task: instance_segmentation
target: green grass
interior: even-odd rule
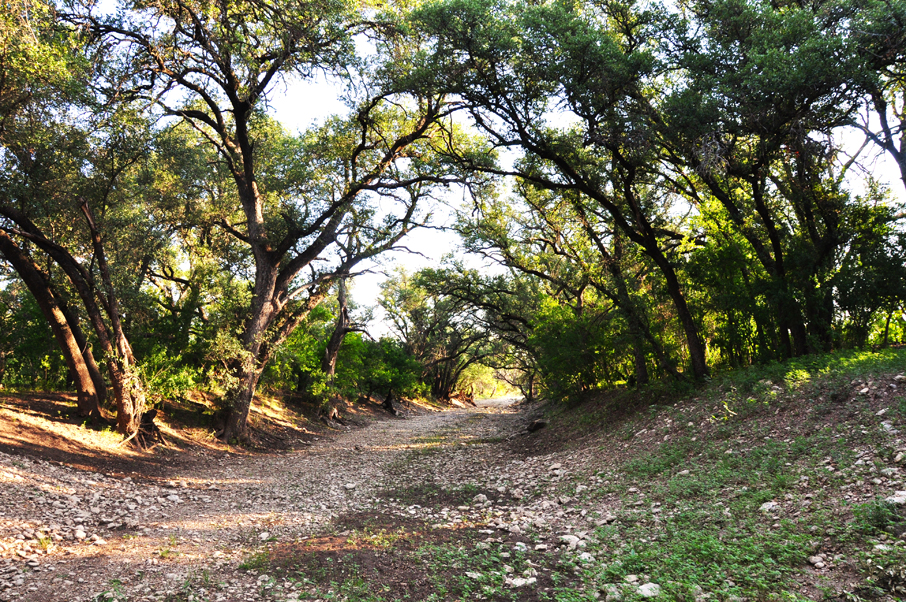
[[[581,570],[585,583],[622,584],[627,575],[647,575],[662,587],[663,600],[694,600],[696,593],[706,592],[722,600],[735,596],[753,600],[805,600],[822,586],[830,597],[834,587],[817,585],[812,579],[809,594],[802,594],[798,580],[815,551],[847,548],[854,567],[867,579],[859,594],[851,592],[854,600],[867,592],[906,593],[901,559],[906,558],[906,546],[894,546],[889,550],[875,550],[867,535],[898,537],[906,528],[906,519],[901,510],[881,500],[840,509],[824,507],[832,492],[863,477],[849,470],[857,458],[853,449],[871,445],[874,453],[889,462],[895,450],[884,446],[886,439],[877,426],[878,419],[870,413],[863,416],[867,435],[846,425],[828,426],[785,439],[767,437],[756,421],[717,421],[707,438],[694,441],[688,436],[657,446],[626,461],[616,469],[599,474],[608,481],[597,494],[624,493],[630,486],[639,489],[638,497],[624,497],[624,506],[613,523],[599,528],[589,549],[601,564]],[[774,501],[787,503],[786,511],[761,512],[761,504]],[[823,382],[806,385],[801,369],[794,374],[799,386],[825,386]],[[625,504],[629,500],[642,500],[640,507]],[[789,508],[806,508],[797,517]],[[826,470],[827,460],[837,469]],[[852,363],[840,362],[847,371]],[[753,385],[748,394],[759,394]]]
[[[842,395],[850,392],[850,382],[856,378],[871,379],[873,375],[906,370],[906,349],[885,349],[877,351],[866,351],[852,350],[794,358],[782,363],[776,362],[715,375],[708,389],[711,395],[725,393],[737,402],[751,399],[757,404],[770,403],[783,393],[773,390],[775,385],[784,391],[797,391],[803,394],[823,393],[832,401],[838,401]]]
[[[519,600],[520,591],[506,587],[506,577],[524,577],[537,576],[537,570],[527,563],[527,553],[498,545],[490,546],[483,549],[470,546],[428,545],[418,549],[413,557],[424,566],[435,591],[432,600],[475,600],[481,596],[496,600]]]

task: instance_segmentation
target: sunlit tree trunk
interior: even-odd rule
[[[32,294],[48,322],[57,341],[77,389],[77,410],[79,415],[102,419],[100,405],[104,391],[102,382],[99,390],[83,353],[83,349],[73,332],[66,314],[61,307],[63,304],[53,291],[46,275],[5,232],[0,231],[0,251],[12,265]]]

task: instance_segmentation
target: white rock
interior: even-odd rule
[[[473,497],[472,502],[475,503],[484,503],[488,501],[487,495],[483,494],[477,494],[477,495]]]
[[[621,602],[623,599],[623,595],[621,587],[615,584],[606,584],[601,587],[601,592],[605,594],[605,602]]]
[[[557,463],[553,464],[552,464],[549,469],[551,471],[553,471],[561,469],[562,465],[563,464]]]
[[[633,584],[637,582],[638,582],[639,578],[637,575],[633,574],[629,574],[623,579],[628,583]]]
[[[182,502],[179,496],[174,494],[170,494],[172,495],[168,495],[166,499],[171,502],[176,503]]]
[[[870,389],[867,387],[864,388],[859,391],[860,396],[861,395],[865,395],[869,393]]]
[[[894,495],[889,497],[885,498],[885,501],[896,505],[906,505],[906,491],[896,491]]]
[[[481,579],[482,575],[481,573],[469,571],[465,571],[465,575],[471,579],[476,580],[477,580]]]
[[[589,563],[594,561],[595,559],[593,555],[588,552],[583,552],[578,556],[578,560],[585,563]]]
[[[888,409],[889,408],[884,408],[880,410],[874,415],[878,416],[882,416],[887,413]]]
[[[264,541],[270,538],[270,533],[265,531],[259,534],[259,540]]]
[[[769,502],[765,502],[760,506],[759,510],[763,512],[771,512],[775,510],[779,509],[780,505],[776,502],[773,501]]]
[[[640,586],[637,591],[640,596],[644,598],[651,598],[659,596],[661,592],[661,588],[659,585],[652,583],[647,583]]]
[[[506,582],[510,587],[517,588],[533,585],[538,581],[535,577],[524,578],[522,577],[511,578],[507,578]]]
[[[906,458],[906,453],[902,452],[898,452],[894,458],[894,462],[897,463],[903,463]]]
[[[569,534],[560,535],[559,539],[561,542],[569,546],[570,549],[575,549],[579,544],[580,540],[577,536]]]
[[[354,483],[346,483],[344,486],[346,490],[353,490],[356,488],[356,484]]]

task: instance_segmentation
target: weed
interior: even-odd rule
[[[53,546],[52,537],[49,535],[42,534],[38,534],[36,537],[39,546],[43,551],[47,552]]]
[[[900,396],[893,399],[895,406],[895,412],[899,414],[901,417],[906,418],[906,396]]]
[[[126,601],[128,598],[123,588],[122,582],[116,579],[113,579],[108,582],[108,589],[96,595],[92,600],[95,602]]]
[[[269,558],[267,552],[261,551],[247,556],[239,566],[240,569],[245,570],[260,570],[265,568],[268,566]]]
[[[853,525],[856,530],[868,534],[874,534],[892,532],[899,524],[906,522],[906,518],[900,516],[895,505],[879,498],[868,503],[858,505],[853,508],[854,519]]]
[[[650,478],[663,473],[684,462],[695,449],[693,442],[687,438],[677,443],[663,445],[650,454],[638,457],[624,464],[623,471],[629,476]]]
[[[906,594],[906,547],[882,544],[874,546],[873,550],[863,555],[863,563],[868,574],[868,583],[873,586],[892,594]]]
[[[406,533],[404,529],[400,528],[393,532],[390,532],[382,528],[376,531],[374,531],[367,527],[362,532],[354,531],[348,538],[346,542],[353,546],[360,546],[364,545],[384,549],[388,549],[394,546],[396,542],[405,537]]]

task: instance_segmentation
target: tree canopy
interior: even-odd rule
[[[640,386],[658,379],[701,381],[715,371],[842,348],[901,343],[906,329],[906,277],[902,196],[906,187],[904,89],[904,4],[902,0],[825,0],[796,4],[749,0],[697,0],[679,5],[618,1],[439,0],[378,5],[340,0],[174,2],[120,2],[111,14],[90,3],[7,2],[0,11],[0,243],[4,273],[0,374],[16,386],[74,385],[82,414],[105,420],[114,409],[121,434],[132,437],[155,400],[191,387],[208,388],[220,401],[222,438],[246,440],[248,415],[260,386],[296,392],[312,400],[427,395],[445,401],[466,387],[470,371],[481,365],[528,396],[562,397],[603,387]],[[392,251],[404,251],[409,232],[429,224],[440,207],[456,203],[456,225],[465,254],[416,273],[395,271],[378,302],[390,337],[371,337],[368,313],[355,302],[356,277]],[[348,110],[293,133],[281,124],[271,103],[294,85],[326,75],[340,88]],[[882,183],[871,167],[879,152],[893,160],[904,183]]]

